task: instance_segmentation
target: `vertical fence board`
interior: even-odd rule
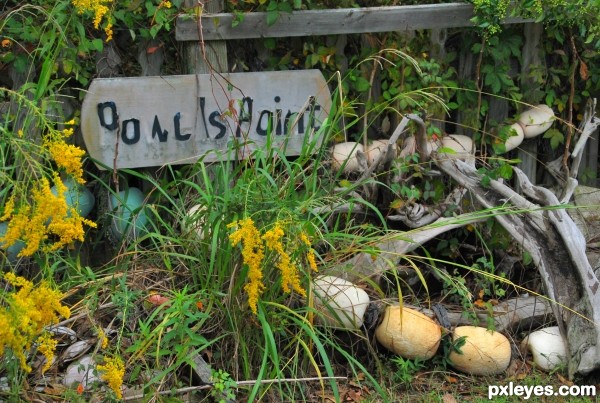
[[[184,63],[185,73],[192,74],[198,74],[209,73],[213,71],[220,72],[227,72],[229,68],[228,66],[226,41],[220,40],[205,41],[203,37],[200,28],[197,32],[197,38],[185,44],[184,55]],[[218,13],[224,11],[224,0],[214,0],[206,2],[201,13]],[[198,6],[198,2],[194,0],[185,0],[186,7],[194,7]],[[202,19],[198,20],[197,24],[201,24]]]
[[[521,85],[527,87],[531,86],[531,80],[528,78],[531,66],[541,64],[541,38],[543,30],[543,26],[538,23],[526,23],[524,26],[523,37],[524,35],[524,44],[522,52]],[[518,151],[518,157],[521,161],[518,167],[529,177],[532,184],[536,184],[537,166],[537,140],[529,140],[522,143]],[[524,101],[536,104],[541,100],[535,99],[527,99]]]

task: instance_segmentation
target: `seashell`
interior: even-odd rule
[[[62,354],[61,358],[65,363],[74,360],[87,352],[94,344],[91,339],[84,340],[78,341],[69,346]]]
[[[57,346],[66,346],[75,343],[77,339],[77,335],[75,331],[70,328],[63,326],[52,326],[45,329],[53,335],[58,342]]]

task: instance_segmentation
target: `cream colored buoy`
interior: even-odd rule
[[[367,160],[369,166],[373,165],[380,157],[381,154],[385,153],[389,142],[386,140],[376,140],[369,144],[366,149]],[[382,163],[386,163],[386,162],[395,158],[396,156],[396,144],[392,144],[392,155],[387,155],[386,158],[387,161],[382,161]]]
[[[553,371],[556,367],[566,364],[567,349],[558,327],[555,326],[542,329],[533,332],[524,339],[521,344],[521,348],[530,352],[536,366],[545,371]]]
[[[354,142],[345,142],[343,143],[339,143],[334,145],[331,150],[333,168],[337,170],[343,167],[343,172],[346,173],[358,172],[361,168],[357,155],[358,152],[364,152],[364,148],[362,144]]]
[[[521,113],[519,121],[523,128],[525,138],[531,138],[541,134],[548,130],[555,119],[554,111],[546,105],[538,105]]]
[[[206,218],[205,220],[205,216],[207,209],[206,205],[197,204],[190,207],[185,218],[184,227],[185,225],[186,230],[193,230],[197,235],[199,240],[203,240],[205,237],[204,229]]]
[[[518,147],[523,142],[524,138],[524,132],[522,127],[519,123],[515,123],[509,127],[515,131],[511,132],[511,136],[506,140],[505,145],[505,152],[508,152]]]
[[[501,373],[505,371],[510,363],[511,357],[511,346],[509,340],[502,334],[498,332],[494,332],[482,327],[470,326],[461,326],[456,328],[453,334],[453,342],[462,337],[466,337],[465,343],[461,348],[461,354],[454,351],[451,352],[449,358],[451,365],[458,370],[474,375],[493,375]]]
[[[434,356],[439,346],[441,338],[441,327],[431,319],[425,315],[415,310],[409,308],[397,306],[390,306],[385,309],[384,317],[381,323],[375,331],[375,335],[379,343],[389,350],[405,358],[412,359],[429,359]]]
[[[316,317],[316,322],[330,327],[350,330],[354,330],[358,329],[362,326],[365,313],[370,301],[368,294],[361,288],[358,287],[351,282],[334,276],[321,276],[314,279],[313,284],[313,290],[315,295],[314,302],[314,307],[319,313]]]
[[[473,141],[469,136],[456,134],[452,134],[443,137],[441,141],[441,146],[442,150],[436,150],[441,154],[448,158],[462,160],[470,163],[474,162],[474,154]],[[455,151],[452,153],[443,151],[449,149]]]
[[[400,152],[399,156],[403,158],[413,154],[418,151],[417,149],[416,140],[414,136],[410,136],[405,139],[403,143],[403,148]],[[434,151],[436,151],[439,147],[441,142],[431,139],[429,139],[426,144],[426,150],[424,150],[424,154],[428,156]]]

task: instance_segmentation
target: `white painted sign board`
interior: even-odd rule
[[[299,70],[294,71],[239,73],[96,79],[91,83],[82,106],[82,131],[87,150],[91,157],[108,168],[132,168],[193,163],[201,159],[208,162],[248,157],[255,149],[268,146],[282,148],[287,155],[298,155],[306,141],[310,141],[331,110],[331,98],[327,83],[319,70]],[[231,152],[233,142],[241,145],[236,152]]]

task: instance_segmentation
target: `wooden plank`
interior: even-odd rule
[[[271,145],[285,150],[287,155],[298,155],[304,144],[327,117],[331,106],[330,92],[322,73],[317,70],[193,75],[100,79],[93,80],[82,105],[82,133],[89,155],[107,168],[133,168],[192,163],[201,158],[205,161],[227,160],[247,157],[253,150]],[[239,155],[227,154],[232,142],[244,144]]]
[[[464,3],[448,3],[442,4],[335,9],[295,11],[291,13],[281,13],[277,23],[267,26],[267,12],[245,13],[242,21],[237,26],[232,27],[235,16],[230,13],[205,14],[201,17],[200,24],[189,16],[178,16],[176,27],[176,41],[199,40],[199,26],[202,26],[202,37],[205,41],[216,40],[244,39],[266,37],[286,37],[401,31],[436,28],[437,29],[474,26],[470,20],[473,16],[473,5]],[[519,23],[531,21],[519,18],[507,18],[504,23]]]

